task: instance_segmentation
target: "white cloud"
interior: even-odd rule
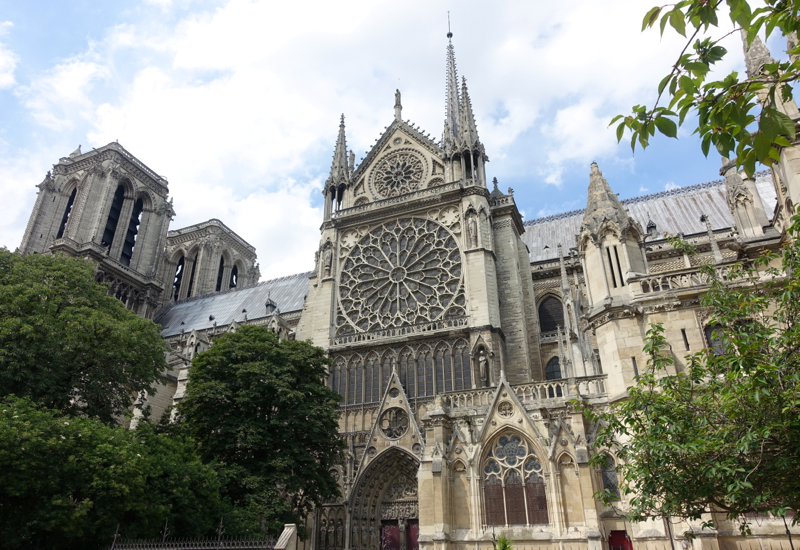
[[[411,0],[398,9],[393,5],[357,0],[345,4],[224,0],[210,9],[189,0],[145,0],[143,18],[107,28],[101,39],[86,44],[85,53],[57,61],[14,92],[38,126],[29,130],[46,142],[19,167],[14,168],[14,152],[0,153],[0,175],[13,172],[15,180],[0,180],[2,190],[25,183],[25,209],[32,204],[31,186],[40,181],[47,166],[82,142],[85,150],[117,140],[152,169],[168,177],[177,213],[173,229],[216,216],[256,247],[265,278],[310,269],[321,220],[319,187],[326,177],[341,112],[346,113],[348,145],[361,157],[392,117],[395,87],[403,91],[404,114],[438,138],[443,127],[446,2]],[[550,4],[545,11],[537,3],[497,2],[488,11],[476,0],[469,0],[451,14],[460,75],[466,75],[481,137],[492,160],[492,171],[560,184],[566,170],[598,160],[634,170],[634,162],[617,158],[618,146],[607,121],[615,114],[652,97],[655,84],[672,63],[678,37],[658,38],[658,32],[639,34],[642,6],[637,0],[580,1]],[[25,224],[19,221],[0,227],[0,243],[18,243]],[[526,210],[544,215],[540,204],[533,203]],[[0,47],[0,83],[2,87],[3,51]]]
[[[18,61],[18,56],[4,45],[0,42],[0,89],[9,88],[16,84],[14,74]],[[11,21],[0,22],[0,37],[3,37],[13,25]]]
[[[637,191],[641,194],[644,194],[648,192],[649,192],[649,188],[646,187],[642,185],[642,186],[639,187],[639,191]]]
[[[664,189],[666,191],[670,191],[676,189],[678,189],[680,186],[675,183],[670,181],[665,184]]]

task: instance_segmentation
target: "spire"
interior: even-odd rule
[[[349,170],[348,155],[346,143],[344,115],[342,113],[341,117],[338,136],[335,148],[331,170],[329,178],[329,182],[339,183],[346,182],[349,178]]]
[[[597,164],[593,162],[591,166],[587,205],[584,216],[583,225],[592,235],[598,235],[603,224],[607,221],[615,223],[621,233],[625,231],[632,223],[626,211],[622,206],[617,196],[612,191],[607,181],[603,176]]]
[[[460,109],[460,102],[454,50],[451,39],[453,34],[448,31],[448,42],[446,60],[446,104],[445,127],[445,134],[443,138],[445,141],[459,135]]]
[[[765,45],[757,35],[748,46],[747,41],[747,33],[743,28],[741,33],[746,66],[746,71],[749,78],[753,78],[759,76],[764,65],[768,63],[774,63],[775,61],[771,56],[769,51]]]
[[[476,125],[467,88],[466,78],[462,77],[461,108],[461,125],[460,123],[462,144],[472,149],[478,145],[479,141]]]

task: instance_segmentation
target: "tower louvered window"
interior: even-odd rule
[[[485,515],[487,525],[533,525],[549,523],[547,504],[542,465],[531,449],[529,442],[515,434],[505,434],[496,439],[483,463]]]
[[[138,228],[140,223],[140,217],[143,210],[143,203],[142,199],[138,199],[135,203],[129,222],[127,231],[120,258],[120,261],[125,265],[130,265],[138,232]]]
[[[57,238],[61,238],[64,234],[67,223],[73,206],[77,191],[77,186],[71,193],[60,225],[59,230],[57,234]]]
[[[124,188],[121,184],[116,190],[112,202],[101,242],[102,246],[109,247],[112,245],[121,213],[124,200]]]

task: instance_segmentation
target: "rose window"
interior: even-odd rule
[[[393,153],[384,158],[374,170],[372,182],[375,192],[382,197],[388,198],[412,192],[419,188],[424,178],[426,170],[423,158],[407,150],[401,150]]]
[[[409,218],[386,223],[372,230],[353,247],[343,265],[339,287],[340,313],[337,317],[338,334],[370,331],[416,324],[465,315],[465,302],[461,285],[462,272],[460,251],[453,235],[445,228],[434,221],[415,218]]]

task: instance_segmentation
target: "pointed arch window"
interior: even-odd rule
[[[236,288],[238,284],[238,266],[234,265],[231,271],[231,275],[228,288]]]
[[[108,247],[112,245],[121,213],[124,200],[125,191],[123,186],[119,185],[116,190],[114,195],[101,242],[101,246]]]
[[[542,465],[531,449],[530,443],[517,434],[505,434],[496,439],[482,464],[486,523],[493,526],[510,525],[532,525],[549,523]]]
[[[552,357],[548,362],[546,366],[545,375],[546,380],[554,380],[561,379],[562,375],[559,357]]]
[[[433,355],[430,349],[426,349],[420,351],[417,360],[417,396],[430,396],[434,395],[433,375],[434,367]]]
[[[609,456],[605,454],[605,459],[601,467],[601,476],[604,490],[610,493],[618,500],[621,498],[620,493],[618,476],[613,459]]]
[[[185,259],[182,255],[177,264],[174,277],[172,291],[173,300],[177,301],[179,296],[180,289],[181,283],[183,277],[185,264]]]
[[[218,292],[222,290],[222,283],[224,272],[225,263],[224,260],[224,255],[221,255],[220,260],[216,285],[216,291]]]
[[[368,358],[366,366],[365,387],[365,394],[364,403],[371,403],[379,400],[379,377],[380,365],[377,356],[373,354]]]
[[[57,235],[57,239],[63,237],[68,220],[73,206],[77,191],[77,186],[70,195]]]
[[[138,233],[138,229],[143,208],[143,202],[141,198],[136,200],[129,222],[127,231],[120,258],[121,263],[125,265],[130,265],[133,254],[135,244]]]
[[[415,386],[415,380],[414,359],[410,350],[405,350],[401,355],[399,374],[400,382],[404,389],[408,398],[416,397]]]
[[[472,385],[471,376],[471,368],[469,355],[465,341],[458,341],[455,346],[453,355],[454,371],[454,389],[457,391],[464,389],[470,389]]]
[[[549,296],[540,303],[538,310],[539,314],[540,328],[541,332],[543,333],[556,331],[560,327],[564,327],[565,325],[562,301],[553,296]]]

